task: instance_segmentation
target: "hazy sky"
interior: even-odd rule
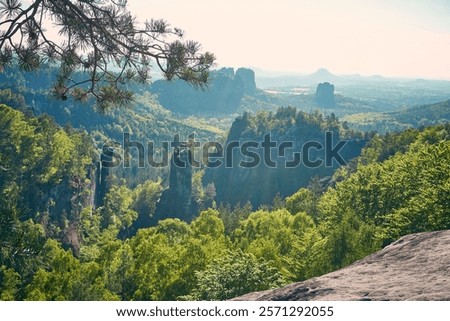
[[[185,37],[200,42],[205,50],[213,52],[217,58],[218,67],[227,66],[238,67],[242,66],[297,73],[310,73],[322,67],[326,68],[337,74],[354,74],[433,78],[450,79],[450,0],[258,0],[129,0],[130,10],[142,20],[153,18],[164,18],[172,25],[185,30]]]

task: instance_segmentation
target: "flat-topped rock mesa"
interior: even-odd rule
[[[294,301],[357,300],[421,300],[429,301],[433,300],[450,300],[450,230],[407,235],[377,252],[344,268],[325,275],[289,285],[279,289],[250,293],[232,300]]]

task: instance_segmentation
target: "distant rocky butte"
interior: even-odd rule
[[[255,94],[257,89],[255,79],[255,74],[253,70],[246,68],[238,68],[235,75],[242,80],[244,90],[244,94],[250,95],[254,95]]]
[[[317,87],[315,96],[317,105],[322,108],[334,108],[336,104],[335,102],[334,93],[334,85],[333,85],[328,82],[323,82],[325,83],[319,83]]]
[[[291,284],[279,289],[250,293],[232,300],[299,301],[313,300],[317,301],[328,300],[444,300],[450,300],[450,230],[413,234],[403,237],[380,251],[354,263],[347,267],[325,275],[301,282]]]

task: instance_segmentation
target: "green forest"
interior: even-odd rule
[[[172,218],[159,221],[155,226],[139,229],[135,235],[126,238],[123,234],[143,212],[151,213],[162,189],[161,182],[149,180],[132,188],[123,183],[115,183],[107,192],[102,206],[94,208],[89,194],[93,179],[88,174],[93,165],[95,150],[94,141],[86,132],[58,126],[47,116],[34,117],[2,104],[0,110],[1,177],[0,184],[2,196],[1,207],[0,296],[1,300],[223,300],[249,292],[277,287],[295,281],[303,280],[341,268],[381,248],[405,234],[450,228],[450,128],[448,124],[372,137],[358,158],[354,159],[349,166],[339,168],[333,175],[334,184],[326,189],[318,187],[317,179],[312,179],[308,186],[285,198],[277,197],[272,203],[254,210],[251,205],[217,206],[203,210],[191,223]]]
[[[142,23],[128,10],[127,1],[76,1],[40,0],[34,1],[0,0],[0,301],[107,301],[228,300],[250,292],[272,289],[339,270],[413,233],[450,229],[450,81],[402,79],[355,75],[337,76],[322,68],[310,75],[259,78],[254,70],[247,68],[217,67],[215,54],[203,50],[198,42],[186,39],[183,30],[163,20],[152,19]],[[196,143],[210,144],[215,156],[222,147],[240,164],[228,166],[226,153],[223,164],[215,167],[204,150],[190,151]],[[167,160],[166,166],[150,166],[142,161],[148,155]],[[200,160],[199,165],[175,166],[181,160]],[[248,149],[229,149],[234,144]],[[260,161],[251,166],[248,158]],[[289,167],[298,157],[303,161]],[[298,60],[303,60],[299,49]]]

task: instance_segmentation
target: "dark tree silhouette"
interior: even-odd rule
[[[16,62],[20,68],[26,71],[34,71],[44,64],[59,67],[57,79],[53,87],[53,95],[64,100],[70,95],[76,100],[84,100],[93,96],[101,110],[113,105],[126,105],[132,98],[132,92],[126,89],[126,84],[132,81],[145,82],[149,81],[151,64],[155,64],[162,72],[166,79],[180,78],[196,86],[202,86],[207,83],[209,72],[215,61],[214,55],[207,52],[202,54],[200,46],[197,42],[184,40],[182,30],[171,27],[165,20],[151,20],[139,25],[135,18],[127,9],[127,0],[38,0],[24,6],[19,0],[0,0],[0,70]]]

